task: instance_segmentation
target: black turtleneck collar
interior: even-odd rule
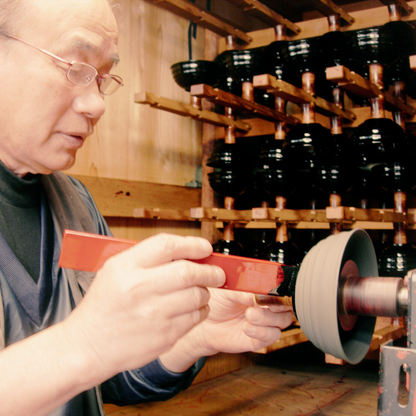
[[[0,198],[2,201],[14,206],[24,208],[31,208],[40,205],[40,201],[42,185],[41,180],[42,175],[38,174],[28,174],[23,177],[22,178],[16,175],[10,170],[0,161]]]

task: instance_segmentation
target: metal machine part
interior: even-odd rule
[[[414,306],[416,303],[416,270],[412,270],[407,273],[409,295],[407,315],[407,348],[385,345],[381,347],[380,358],[380,376],[378,404],[378,416],[386,416],[390,415],[401,416],[411,416],[415,414],[416,370],[416,333],[415,329],[416,321],[416,309]],[[399,387],[401,384],[400,375],[402,371],[406,375],[405,388],[407,391],[407,402],[402,404],[399,398]]]

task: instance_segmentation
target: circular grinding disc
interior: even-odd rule
[[[297,316],[303,331],[307,337],[316,347],[324,352],[353,364],[360,362],[366,355],[372,340],[376,318],[359,316],[351,330],[345,331],[339,322],[337,300],[338,286],[340,273],[347,261],[352,260],[357,267],[361,277],[378,277],[377,261],[373,245],[369,236],[364,230],[357,229],[328,237],[321,241],[310,250],[303,260],[297,277],[295,293],[295,304]]]

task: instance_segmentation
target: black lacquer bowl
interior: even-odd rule
[[[213,244],[213,251],[219,253],[220,253],[227,255],[245,256],[245,251],[243,245],[239,242],[235,240],[218,240],[217,242]]]
[[[357,128],[352,136],[355,158],[355,164],[361,167],[370,169],[376,165],[386,163],[390,163],[402,161],[404,156],[409,149],[407,138],[402,128],[396,123],[389,119],[383,118],[378,119],[368,119]]]
[[[416,246],[412,244],[390,244],[381,252],[378,260],[379,266],[379,275],[387,277],[405,277],[408,271],[416,268]]]
[[[311,72],[315,73],[321,69],[324,65],[322,46],[319,37],[293,40],[288,42],[289,58],[289,65],[291,69],[301,73],[306,72]]]
[[[249,178],[249,173],[241,170],[228,170],[218,169],[213,172],[209,173],[208,176],[209,182],[212,188],[218,195],[222,196],[226,196],[235,198],[242,194],[246,189]]]
[[[296,244],[291,241],[280,242],[276,241],[267,246],[261,256],[263,259],[275,262],[289,266],[295,266],[300,264],[304,256],[303,252]]]
[[[329,32],[321,36],[319,40],[320,42],[325,67],[329,67],[341,65],[345,66],[351,70],[356,71],[357,67],[357,62],[355,58],[357,45],[355,38],[348,36],[345,32],[336,31],[332,32]]]
[[[260,153],[255,171],[255,180],[258,188],[264,192],[272,196],[287,196],[290,192],[289,182],[285,176],[285,172],[283,162],[283,156],[282,152],[283,140],[275,140],[260,151]]]
[[[407,57],[416,53],[416,28],[404,21],[392,21],[383,25],[380,29],[380,36],[382,40],[381,48],[382,48],[381,52],[392,62],[403,56],[407,56]]]
[[[222,142],[216,144],[206,164],[211,167],[229,170],[237,169],[239,170],[245,165],[246,161],[246,157],[242,148],[238,144],[230,143],[220,143]]]
[[[307,171],[314,167],[324,165],[334,158],[336,153],[336,146],[335,141],[330,131],[318,123],[311,123],[309,124],[301,124],[291,129],[287,134],[283,144],[282,154],[285,166],[296,170]]]
[[[220,69],[216,61],[198,60],[192,60],[190,61],[185,61],[176,63],[171,66],[171,70],[174,80],[179,86],[189,92],[192,85],[201,84],[206,84],[212,86],[216,85]]]
[[[261,62],[259,71],[269,74],[279,79],[289,82],[291,82],[294,78],[293,74],[290,70],[289,61],[289,54],[288,41],[282,40],[271,42],[267,47],[265,47],[261,56]]]
[[[357,46],[357,59],[363,72],[366,65],[379,63],[380,64],[384,64],[389,63],[389,56],[384,55],[384,51],[390,51],[389,42],[382,35],[380,32],[380,27],[372,27],[348,32],[348,35],[351,36],[352,40]]]
[[[318,123],[312,123],[310,124],[301,124],[291,129],[284,140],[282,152],[286,179],[292,191],[292,192],[304,195],[308,197],[320,190],[320,183],[319,179],[321,170],[329,171],[336,155],[336,143],[330,131]]]
[[[222,62],[226,67],[228,72],[234,80],[241,82],[252,82],[253,77],[265,72],[261,67],[263,48],[252,48],[254,49],[236,50],[232,50],[224,52],[218,56],[217,62]]]
[[[332,88],[336,85],[326,80],[326,74],[325,72],[327,64],[324,53],[323,45],[320,37],[315,37],[313,38],[293,40],[288,42],[289,55],[288,68],[290,74],[290,83],[300,88],[302,87],[302,74],[308,72],[315,74],[314,88],[316,95],[332,102]]]

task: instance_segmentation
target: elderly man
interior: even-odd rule
[[[252,351],[275,341],[291,320],[291,312],[254,307],[250,294],[211,289],[224,285],[224,272],[216,267],[196,264],[185,260],[202,258],[211,254],[211,245],[204,239],[166,235],[156,236],[109,260],[90,283],[88,277],[57,267],[62,232],[65,227],[111,235],[109,229],[84,186],[60,172],[74,165],[76,154],[104,112],[104,95],[112,94],[122,83],[122,79],[109,73],[117,61],[117,24],[107,0],[0,0],[0,78],[2,82],[2,98],[0,102],[0,291],[0,415],[97,415],[102,414],[102,400],[120,405],[167,398],[188,387],[203,364],[203,357],[220,352]]]

